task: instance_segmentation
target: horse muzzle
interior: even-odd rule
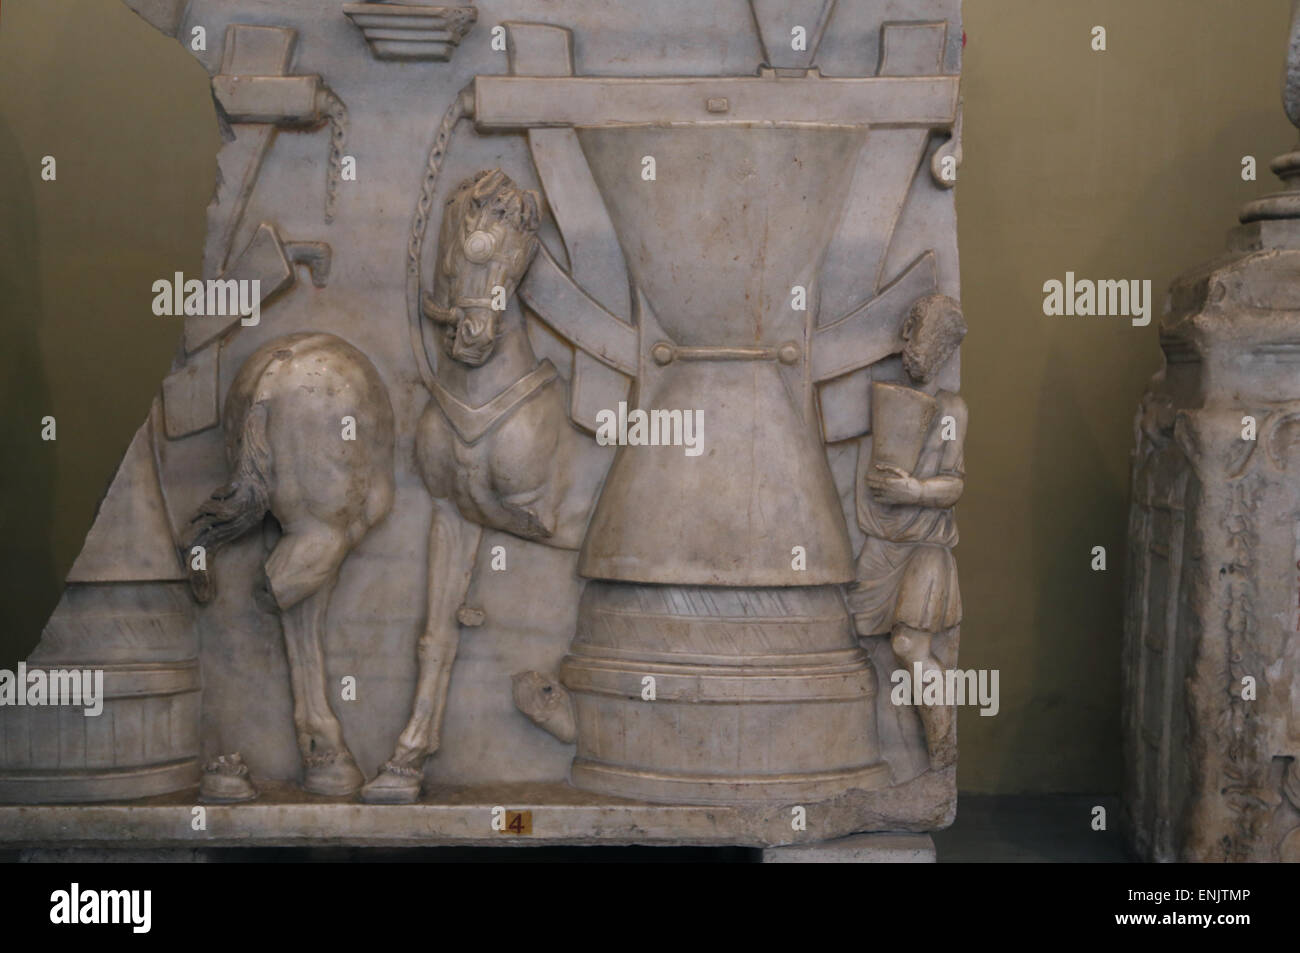
[[[467,310],[465,316],[458,326],[452,344],[451,357],[459,362],[476,367],[482,365],[490,356],[495,345],[496,333],[496,320],[493,312],[477,309]]]

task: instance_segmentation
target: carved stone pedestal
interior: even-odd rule
[[[1141,857],[1165,861],[1300,861],[1300,463],[1300,191],[1296,191],[1300,150],[1275,160],[1273,168],[1292,189],[1248,204],[1229,238],[1229,253],[1176,279],[1160,332],[1166,363],[1151,384],[1137,416],[1131,511],[1125,658],[1126,821],[1131,842]],[[1300,4],[1293,28],[1286,107],[1293,121],[1300,125]]]

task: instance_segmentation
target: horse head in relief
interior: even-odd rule
[[[500,315],[537,251],[540,217],[538,193],[521,189],[500,170],[483,171],[460,185],[448,201],[441,227],[434,290],[421,295],[422,313],[443,328],[443,350],[450,358],[471,367],[479,367],[491,356],[501,329]]]

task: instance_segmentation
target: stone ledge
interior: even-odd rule
[[[762,863],[936,863],[936,854],[933,839],[925,834],[865,833],[814,844],[804,844],[764,848],[762,855]]]
[[[358,846],[362,847],[588,845],[770,846],[812,844],[848,835],[880,821],[878,792],[854,791],[835,800],[805,804],[807,830],[792,831],[790,805],[739,807],[651,805],[585,793],[562,783],[497,785],[487,788],[440,788],[413,805],[366,805],[346,799],[310,796],[287,784],[262,782],[257,801],[228,805],[199,805],[195,791],[125,803],[90,805],[0,805],[0,848],[125,847],[136,849],[169,848],[303,846]],[[941,827],[951,820],[951,805],[944,800],[922,813],[891,824],[919,831]],[[498,832],[492,829],[493,807],[531,812],[529,833]],[[932,796],[946,792],[943,775],[916,793]],[[206,831],[190,829],[198,805],[205,809]]]

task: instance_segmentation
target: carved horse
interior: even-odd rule
[[[221,545],[260,525],[268,512],[277,520],[281,534],[265,562],[266,587],[280,615],[291,677],[296,735],[305,767],[303,789],[316,794],[349,795],[364,782],[328,700],[322,639],[328,605],[342,562],[363,536],[391,510],[394,491],[394,425],[390,398],[373,364],[359,351],[338,337],[322,333],[298,333],[275,340],[259,348],[240,369],[227,398],[224,417],[231,479],[204,503],[184,534],[181,553],[197,600],[208,603],[216,593],[210,560]]]
[[[510,305],[513,293],[537,251],[540,216],[538,194],[518,188],[502,171],[483,171],[459,185],[448,202],[441,225],[434,289],[421,295],[421,312],[443,331],[436,375],[430,381],[431,399],[419,423],[416,444],[418,466],[435,503],[430,531],[426,624],[418,643],[418,681],[412,713],[390,760],[361,793],[364,800],[377,803],[406,803],[418,798],[424,758],[437,752],[451,671],[458,646],[459,624],[478,625],[477,613],[462,606],[470,585],[483,526],[556,548],[579,549],[605,467],[591,460],[602,451],[569,422],[566,393],[551,362],[538,360],[529,341],[522,313]]]

